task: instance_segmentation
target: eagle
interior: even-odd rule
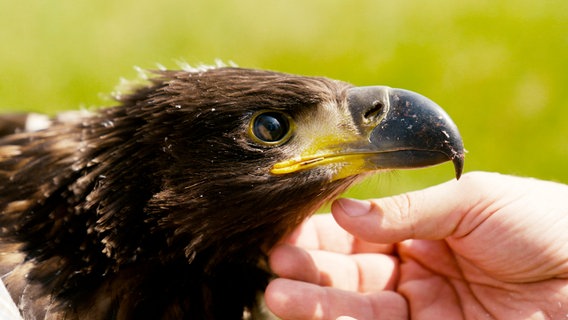
[[[366,175],[392,169],[419,168],[452,160],[457,178],[462,173],[464,158],[463,142],[455,124],[438,104],[414,92],[382,86],[357,86],[331,79],[236,67],[219,67],[190,70],[159,70],[128,93],[118,97],[115,106],[51,119],[40,130],[27,130],[23,122],[12,116],[0,117],[0,253],[0,275],[23,319],[257,319],[266,314],[261,302],[263,289],[274,276],[267,265],[267,256],[273,246],[319,208]]]

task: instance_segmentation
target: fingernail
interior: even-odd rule
[[[345,198],[336,200],[345,213],[347,215],[353,217],[361,216],[366,214],[370,212],[371,206],[370,202],[368,201],[353,199]]]

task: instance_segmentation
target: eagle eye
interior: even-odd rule
[[[290,137],[291,131],[291,120],[289,116],[280,112],[270,111],[266,111],[258,114],[253,117],[250,128],[250,132],[257,141],[264,144],[271,145],[280,144],[286,141]]]

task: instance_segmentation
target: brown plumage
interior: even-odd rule
[[[318,163],[319,157],[329,159],[319,150],[344,150],[343,142],[362,148],[354,137],[362,136],[362,124],[350,104],[351,85],[334,80],[236,68],[217,68],[198,71],[160,71],[145,85],[119,100],[119,105],[70,120],[54,120],[48,128],[34,132],[16,132],[0,139],[0,264],[3,280],[25,318],[52,319],[236,319],[259,316],[257,300],[272,275],[266,265],[266,254],[273,245],[325,202],[341,193],[364,173],[385,168],[372,159],[373,167],[336,160]],[[459,136],[449,118],[449,122],[452,138],[433,147],[438,157],[385,167],[413,167],[453,160],[460,169],[463,150]],[[357,110],[374,129],[384,122],[388,107],[374,104],[366,110]],[[363,135],[367,144],[377,138]]]

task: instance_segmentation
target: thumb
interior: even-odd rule
[[[477,172],[464,175],[460,181],[453,180],[430,188],[381,199],[369,200],[339,199],[332,204],[331,210],[337,223],[353,235],[367,241],[379,243],[393,243],[412,238],[436,240],[455,235],[462,221],[483,199],[483,190],[494,180],[499,178],[499,174]],[[475,224],[468,224],[471,230]],[[465,233],[471,231],[459,230]]]

